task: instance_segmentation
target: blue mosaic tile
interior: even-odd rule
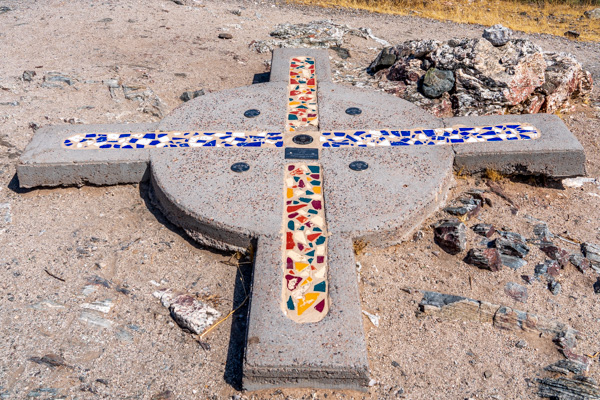
[[[396,131],[380,130],[345,132],[334,132],[332,137],[331,132],[322,132],[320,141],[323,148],[350,147],[391,146],[424,145],[457,144],[464,143],[493,142],[519,140],[529,140],[538,138],[540,134],[536,128],[530,125],[518,124],[503,125],[478,127],[456,127],[432,129],[421,129]]]
[[[256,132],[250,133],[236,132],[156,132],[154,133],[114,133],[80,134],[69,137],[63,141],[63,146],[75,149],[117,149],[179,147],[283,147],[283,134],[278,132]]]

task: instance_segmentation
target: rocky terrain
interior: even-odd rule
[[[600,97],[596,87],[584,102],[574,100],[561,116],[586,149],[588,180],[556,182],[539,177],[458,176],[446,206],[462,208],[464,198],[487,199],[468,217],[441,209],[423,225],[413,240],[387,249],[374,248],[367,243],[357,245],[357,262],[372,377],[369,392],[293,389],[245,393],[239,385],[245,326],[246,294],[252,274],[249,260],[199,247],[151,206],[147,185],[20,190],[14,171],[19,156],[37,128],[43,125],[156,121],[185,100],[207,93],[263,81],[270,68],[270,47],[296,38],[290,30],[299,23],[317,29],[311,21],[331,20],[329,48],[335,81],[369,90],[385,90],[368,68],[384,48],[401,49],[407,41],[445,43],[458,38],[462,46],[488,46],[492,53],[502,52],[482,36],[483,28],[416,18],[294,6],[276,2],[176,0],[72,1],[0,0],[0,152],[0,398],[76,399],[315,399],[334,398],[357,399],[536,399],[559,387],[585,391],[587,398],[598,398],[596,381],[600,380],[597,275],[582,244],[600,244],[600,187]],[[546,52],[572,54],[594,81],[600,78],[600,45],[567,38],[513,33],[516,47],[527,41]],[[180,328],[171,311],[190,302],[215,318],[242,307],[230,318],[202,337]],[[506,318],[478,320],[462,311],[463,319],[445,310],[430,292],[458,296],[447,304],[491,304],[495,316],[500,309],[515,311]],[[435,241],[437,222],[452,218],[464,224],[464,245],[449,253]],[[502,231],[520,235],[529,251],[520,258],[523,246],[503,242]],[[489,249],[499,259],[493,268],[481,267],[488,260],[468,251]],[[539,245],[540,224],[547,227],[549,242],[566,253]],[[548,323],[521,330],[523,315]],[[457,83],[471,79],[449,67]],[[492,225],[497,232],[487,237],[485,228],[479,224]],[[162,289],[172,289],[175,298],[166,299]]]

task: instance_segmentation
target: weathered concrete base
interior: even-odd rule
[[[505,124],[517,121],[534,125],[541,133],[541,137],[535,140],[500,142],[492,142],[454,145],[455,157],[455,169],[470,173],[476,173],[481,172],[488,168],[507,174],[542,175],[558,178],[585,175],[585,156],[583,147],[558,116],[550,114],[529,114],[515,116],[511,115],[472,117],[463,117],[444,119],[445,126],[463,125],[478,126]]]
[[[427,217],[444,205],[449,188],[454,184],[452,169],[453,156],[450,146],[418,146],[410,148],[388,148],[366,149],[361,148],[339,149],[330,149],[322,152],[322,162],[324,170],[324,185],[327,198],[327,219],[330,227],[335,227],[337,231],[354,239],[361,239],[372,245],[380,247],[392,245],[408,239]],[[359,172],[353,171],[348,167],[351,162],[359,160],[369,163],[369,168]]]
[[[156,122],[146,124],[117,124],[95,125],[65,125],[44,127],[38,130],[20,158],[20,162],[17,166],[17,175],[19,179],[19,185],[24,188],[30,188],[40,186],[67,186],[88,184],[99,185],[113,185],[123,183],[138,183],[148,178],[149,149],[107,150],[96,150],[76,151],[62,147],[63,140],[69,136],[80,133],[152,132],[158,128]]]
[[[255,264],[253,295],[251,300],[243,383],[247,391],[277,387],[316,387],[334,389],[366,390],[369,379],[369,373],[359,294],[354,266],[352,241],[333,232],[328,245],[329,263],[329,291],[331,303],[328,315],[319,323],[299,324],[287,318],[281,310],[281,258],[282,236],[259,238]]]
[[[282,149],[233,149],[229,148],[197,149],[172,149],[156,150],[151,157],[152,184],[159,207],[171,222],[185,229],[190,236],[202,244],[220,249],[245,252],[255,239],[261,236],[278,235],[281,229],[283,210],[282,182],[285,162]],[[248,163],[250,167],[248,171],[241,173],[231,172],[230,165],[242,161]]]

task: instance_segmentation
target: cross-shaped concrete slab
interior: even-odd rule
[[[289,386],[365,389],[370,379],[352,242],[359,238],[375,245],[390,245],[406,239],[443,201],[453,180],[453,167],[473,172],[488,168],[510,173],[542,174],[559,177],[585,174],[583,148],[556,115],[502,116],[438,119],[399,98],[333,84],[326,50],[282,49],[274,51],[270,82],[208,95],[183,104],[158,124],[69,126],[40,128],[22,156],[17,171],[21,187],[91,184],[104,185],[151,180],[157,203],[167,217],[197,241],[218,248],[245,251],[252,245],[257,246],[244,371],[244,385],[248,389]]]

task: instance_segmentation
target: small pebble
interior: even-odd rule
[[[223,39],[231,39],[233,38],[232,34],[228,33],[220,33],[218,36],[218,38]]]
[[[515,344],[515,348],[516,347],[520,349],[527,347],[527,342],[524,340],[520,340]]]

